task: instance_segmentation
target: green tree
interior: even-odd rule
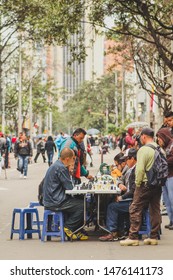
[[[115,87],[114,74],[110,73],[98,79],[94,82],[86,82],[80,87],[76,93],[66,104],[65,109],[63,114],[66,118],[67,122],[72,129],[76,128],[80,126],[86,129],[94,127],[100,130],[104,133],[112,132],[114,126],[115,131],[115,110],[114,106],[115,102]],[[119,120],[120,125],[121,123],[121,97],[119,94],[118,100]],[[121,82],[119,79],[118,90],[120,91],[121,86]],[[106,113],[108,114],[106,118]],[[106,121],[108,122],[106,125]],[[126,116],[128,118],[130,117]]]

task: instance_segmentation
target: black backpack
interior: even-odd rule
[[[44,178],[43,178],[38,187],[38,201],[40,204],[40,205],[44,206],[43,201],[43,190]]]
[[[168,164],[166,158],[162,152],[160,146],[155,147],[155,146],[149,144],[145,145],[148,146],[155,150],[154,159],[154,161],[152,167],[147,171],[146,172],[148,183],[149,186],[156,186],[160,187],[164,186],[168,176]]]

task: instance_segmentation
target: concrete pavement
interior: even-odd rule
[[[121,247],[118,242],[102,242],[98,241],[98,236],[103,233],[99,232],[94,233],[90,231],[90,237],[88,241],[78,241],[61,243],[58,238],[53,240],[50,242],[41,242],[35,233],[32,239],[26,239],[23,241],[19,241],[18,234],[14,234],[14,239],[10,241],[10,230],[13,207],[24,207],[28,205],[30,201],[36,201],[37,199],[38,185],[43,177],[48,167],[47,163],[43,163],[42,158],[40,157],[37,164],[33,163],[29,165],[28,178],[25,180],[19,178],[19,173],[16,169],[16,162],[11,154],[11,168],[7,170],[7,179],[4,179],[4,172],[3,170],[0,179],[0,260],[49,260],[53,259],[70,260],[122,260],[146,260],[150,259],[155,260],[172,260],[173,258],[172,248],[173,244],[173,231],[164,229],[164,225],[168,222],[168,216],[162,216],[162,232],[161,239],[158,246],[145,246],[141,240],[139,247]],[[94,175],[97,173],[101,160],[101,156],[98,154],[93,154],[93,160],[94,166],[90,168],[90,173]],[[104,155],[103,161],[109,164],[113,163],[113,158],[117,151],[111,151],[110,154]],[[41,207],[39,210],[41,215],[43,209]]]

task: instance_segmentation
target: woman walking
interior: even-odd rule
[[[49,167],[53,162],[54,150],[55,152],[57,151],[56,146],[53,140],[52,136],[48,136],[48,138],[45,145],[45,151],[47,152],[48,162]]]

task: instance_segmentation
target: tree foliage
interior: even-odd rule
[[[80,126],[84,127],[86,129],[93,127],[97,128],[104,133],[108,133],[107,128],[112,130],[113,126],[115,131],[115,116],[116,118],[115,109],[115,83],[114,74],[111,73],[104,76],[94,82],[85,82],[78,90],[74,96],[67,103],[65,107],[64,113],[64,118],[66,118],[66,123],[70,126],[71,130]],[[121,123],[121,97],[119,93],[118,101],[119,119],[119,123]],[[120,93],[121,85],[121,81],[119,78],[118,85],[118,90]]]

